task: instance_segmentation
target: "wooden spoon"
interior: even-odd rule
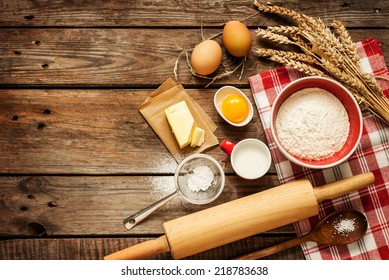
[[[354,210],[340,210],[329,215],[319,222],[313,230],[309,234],[263,249],[234,258],[234,260],[249,260],[258,259],[299,245],[309,241],[314,241],[326,245],[333,245],[348,244],[356,241],[364,235],[368,226],[366,218],[362,213]]]

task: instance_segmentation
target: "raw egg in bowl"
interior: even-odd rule
[[[214,96],[214,104],[219,114],[225,121],[234,126],[240,127],[244,126],[250,122],[253,116],[253,107],[250,101],[244,93],[240,90],[235,87],[231,86],[224,86],[217,91]]]

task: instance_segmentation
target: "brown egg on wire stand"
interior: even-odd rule
[[[207,75],[211,74],[217,70],[221,63],[222,59],[222,50],[219,44],[214,40],[207,39],[198,44],[193,50],[191,57],[191,65],[194,71],[198,74],[203,75]]]

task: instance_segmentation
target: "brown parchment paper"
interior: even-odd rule
[[[198,104],[185,90],[182,85],[178,84],[169,78],[145,100],[145,102],[138,107],[140,112],[170,152],[177,162],[179,162],[189,155],[196,153],[200,153],[219,144],[217,137],[213,133],[216,129],[216,125]],[[165,114],[165,109],[183,100],[186,102],[193,116],[197,126],[205,130],[205,142],[199,147],[192,147],[188,146],[183,149],[180,149]]]

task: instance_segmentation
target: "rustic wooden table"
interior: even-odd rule
[[[122,219],[174,191],[173,176],[177,164],[168,151],[137,109],[150,93],[169,77],[174,77],[173,68],[179,53],[177,45],[188,49],[201,40],[201,27],[205,37],[221,32],[224,23],[230,20],[244,20],[252,32],[254,48],[262,43],[255,37],[255,29],[260,26],[281,24],[279,18],[258,14],[252,1],[105,1],[61,1],[0,0],[0,259],[102,259],[105,255],[163,234],[162,223],[210,206],[194,206],[177,199],[156,212],[141,224],[130,231],[124,230]],[[327,22],[337,18],[345,23],[355,41],[370,37],[381,40],[385,56],[389,58],[389,1],[312,1],[282,0],[272,4],[285,6],[310,15],[320,17]],[[248,58],[243,76],[240,80],[235,74],[217,81],[208,88],[203,87],[209,82],[191,75],[183,58],[179,63],[178,80],[217,124],[216,136],[219,140],[228,139],[236,142],[244,138],[253,137],[265,141],[258,113],[247,127],[239,128],[231,127],[219,117],[211,101],[215,90],[226,84],[238,86],[252,99],[247,77],[278,65],[258,59],[252,52]],[[293,225],[289,225],[189,257],[192,259],[227,259],[295,237]],[[234,175],[227,156],[217,147],[207,152],[222,163],[226,174],[226,187],[224,193],[211,206],[277,186],[279,182],[273,165],[264,178],[247,182]],[[268,257],[270,259],[304,259],[300,246]],[[170,253],[155,256],[156,259],[171,259]]]

